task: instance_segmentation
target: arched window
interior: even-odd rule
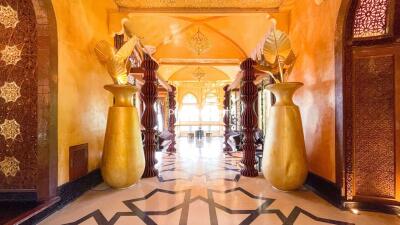
[[[182,107],[181,107],[179,120],[183,122],[192,122],[199,121],[199,115],[198,102],[196,98],[193,94],[186,94],[183,98],[182,103]]]
[[[202,119],[202,121],[207,122],[216,122],[220,121],[220,112],[218,108],[218,100],[217,96],[213,95],[207,95],[205,99],[205,103],[201,113]]]
[[[356,9],[353,27],[353,34],[354,38],[363,38],[381,36],[387,35],[389,32],[389,27],[388,25],[390,21],[388,16],[389,14],[388,12],[391,1],[389,0],[360,0],[358,4]]]

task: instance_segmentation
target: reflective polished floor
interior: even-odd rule
[[[177,154],[171,155],[164,153],[157,153],[160,176],[153,178],[143,179],[136,185],[130,188],[122,190],[113,190],[102,184],[85,194],[75,201],[46,219],[41,224],[58,225],[56,224],[114,225],[161,224],[165,225],[184,224],[202,225],[231,224],[296,225],[325,225],[332,224],[345,225],[349,224],[366,225],[393,225],[400,224],[400,220],[398,216],[367,212],[362,212],[358,215],[337,209],[308,190],[302,190],[294,192],[282,192],[274,189],[261,175],[256,178],[249,178],[240,176],[239,169],[240,153],[225,155],[222,151],[222,138],[214,138],[200,142],[190,141],[185,138],[179,138],[177,146],[178,150]]]

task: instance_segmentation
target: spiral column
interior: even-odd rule
[[[223,87],[224,93],[224,99],[223,103],[224,109],[225,111],[223,120],[225,127],[224,138],[225,136],[224,146],[225,144],[223,151],[226,152],[231,152],[232,150],[228,143],[230,130],[230,115],[229,108],[230,98],[230,94],[229,85],[227,85]]]
[[[156,132],[155,128],[157,124],[157,117],[156,113],[154,109],[154,105],[157,99],[157,85],[156,70],[158,69],[158,65],[152,58],[147,55],[146,54],[141,66],[144,70],[144,83],[141,89],[141,98],[144,104],[144,110],[142,115],[141,122],[145,130],[143,131],[144,135],[144,142],[143,144],[145,156],[145,169],[143,175],[144,178],[149,177],[153,177],[158,175],[158,170],[154,167],[157,162],[155,156],[155,152],[157,147],[156,142]]]
[[[253,66],[257,63],[250,58],[241,63],[241,68],[244,74],[242,79],[242,83],[240,89],[241,99],[244,104],[244,108],[241,116],[241,120],[243,129],[244,136],[243,143],[243,157],[241,161],[244,166],[241,170],[241,175],[249,177],[253,177],[258,176],[258,172],[255,168],[256,161],[255,158],[255,152],[256,148],[255,143],[255,132],[257,125],[257,115],[255,111],[254,104],[257,98],[257,94],[258,94],[256,85],[254,84],[255,76],[255,72]]]
[[[176,94],[176,87],[172,86],[171,85],[172,90],[167,94],[169,94],[168,98],[169,102],[169,125],[168,130],[172,135],[172,142],[169,146],[167,150],[167,152],[171,153],[175,153],[176,151],[175,144],[176,146],[176,138],[175,127],[176,119],[175,114],[176,106],[176,102],[175,98]]]

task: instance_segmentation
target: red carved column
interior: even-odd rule
[[[230,96],[230,90],[228,90],[229,86],[230,85],[227,85],[223,87],[224,93],[224,103],[223,101],[225,111],[223,121],[224,121],[225,129],[224,135],[225,139],[224,144],[225,145],[223,150],[224,152],[228,152],[232,151],[232,150],[228,143],[230,130],[230,114],[229,110]]]
[[[258,91],[256,85],[254,84],[255,76],[255,72],[252,66],[256,64],[256,62],[250,58],[241,63],[241,68],[244,74],[242,80],[242,84],[240,88],[241,99],[244,104],[244,108],[241,116],[241,120],[243,129],[244,136],[243,143],[243,158],[241,162],[244,164],[244,168],[242,168],[241,173],[243,176],[252,177],[258,176],[258,171],[254,167],[256,163],[255,156],[255,152],[256,148],[255,143],[255,139],[254,137],[257,124],[257,115],[255,111],[254,104],[257,98]]]
[[[145,170],[142,177],[153,177],[158,175],[158,171],[155,167],[156,162],[155,153],[157,147],[156,142],[156,138],[155,136],[156,132],[155,128],[157,124],[157,120],[156,113],[154,109],[154,105],[157,99],[157,85],[156,72],[155,72],[158,68],[158,64],[148,56],[146,55],[144,60],[142,64],[142,68],[144,69],[144,83],[141,89],[141,98],[144,104],[144,111],[142,115],[141,122],[145,130],[143,131],[144,135],[144,140],[145,166]]]
[[[171,85],[172,90],[169,93],[169,124],[168,131],[173,135],[172,138],[172,142],[169,146],[167,150],[167,152],[174,153],[176,152],[176,147],[175,149],[176,142],[175,125],[176,119],[175,114],[176,106],[176,102],[175,98],[176,94],[176,87],[172,86]]]

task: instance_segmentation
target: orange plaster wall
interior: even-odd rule
[[[301,81],[306,85],[297,92],[295,97],[295,101],[299,106],[301,110],[308,158],[310,170],[316,174],[334,182],[336,181],[335,174],[335,76],[334,41],[337,17],[339,10],[341,0],[325,0],[319,7],[314,0],[296,0],[291,14],[289,34],[293,47],[298,58],[292,74],[289,81]]]
[[[104,39],[112,43],[112,37],[108,34],[107,17],[107,10],[116,8],[112,0],[52,0],[56,16],[58,33],[59,72],[58,77],[58,163],[58,185],[61,185],[69,181],[69,147],[75,145],[89,143],[89,172],[99,167],[102,152],[108,107],[112,104],[112,100],[111,95],[104,90],[103,86],[112,82],[103,66],[99,64],[93,49],[96,43],[100,40]]]

